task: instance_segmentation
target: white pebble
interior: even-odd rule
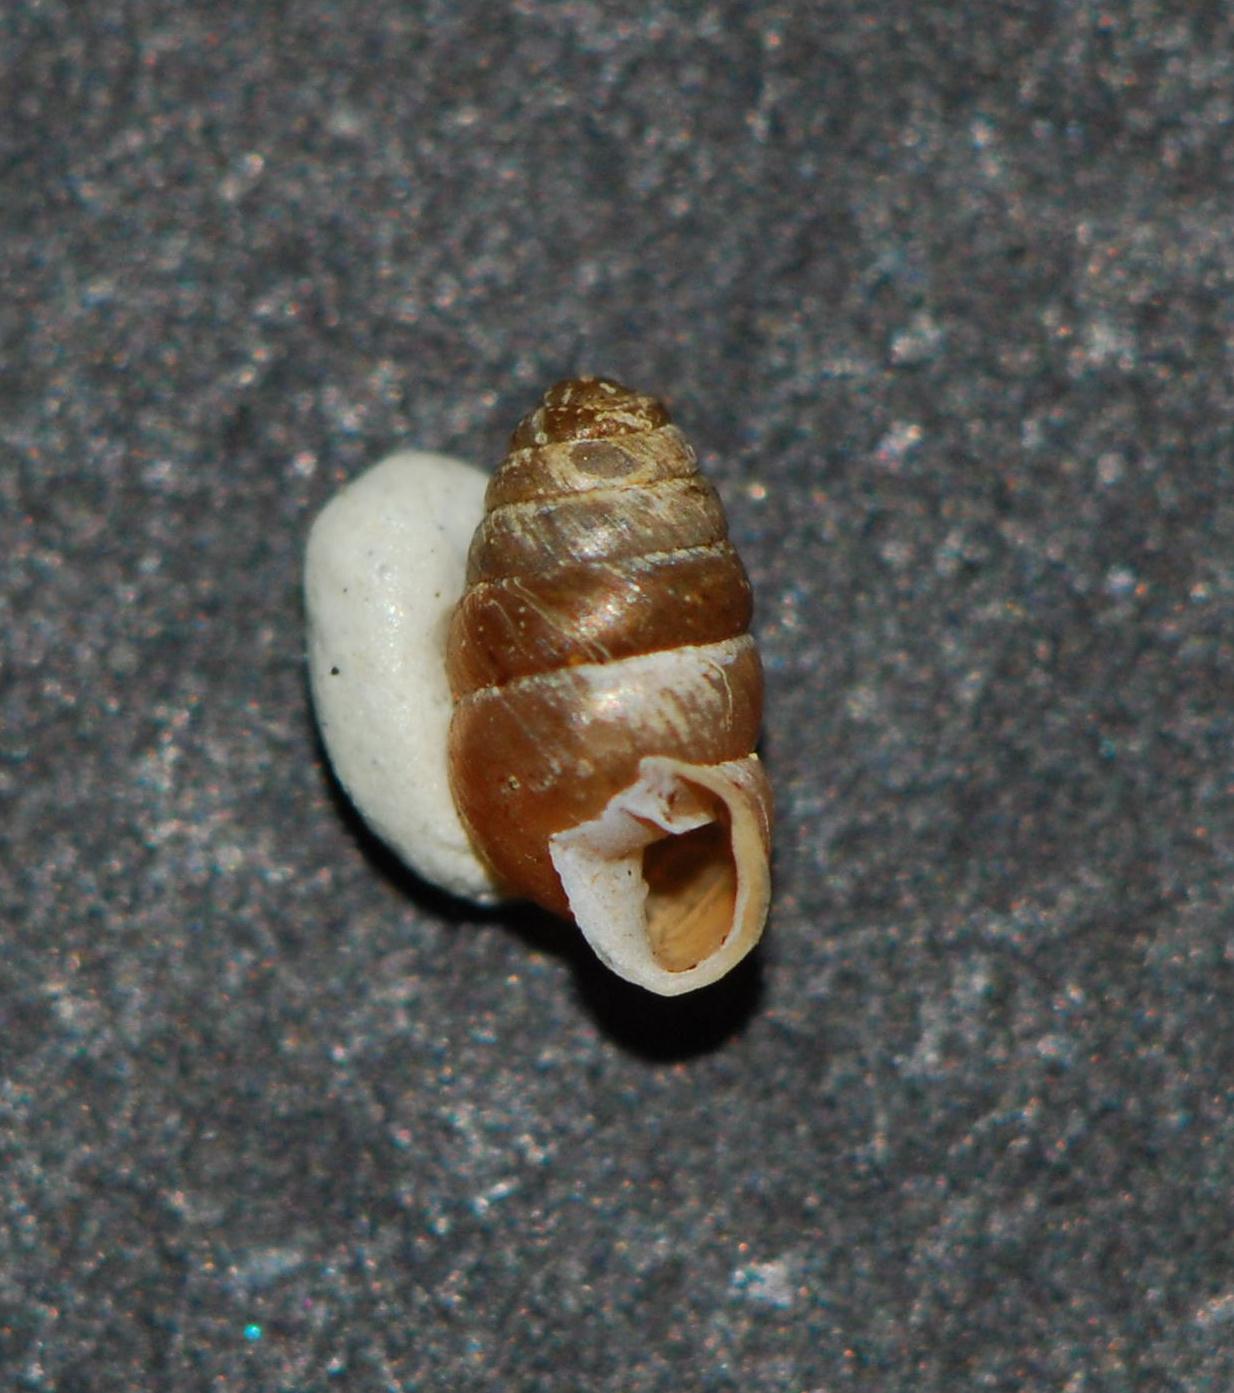
[[[337,777],[367,824],[420,877],[454,894],[486,904],[501,898],[487,870],[475,854],[456,811],[449,784],[446,752],[452,702],[445,670],[444,641],[449,616],[463,589],[467,547],[482,516],[486,474],[444,455],[408,451],[388,457],[341,490],[320,514],[308,538],[305,578],[309,672],[319,727]]]

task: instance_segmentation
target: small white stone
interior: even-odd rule
[[[388,457],[342,489],[319,515],[308,539],[305,576],[309,671],[318,724],[337,777],[367,824],[419,876],[453,894],[486,904],[501,898],[487,869],[477,857],[455,809],[447,771],[447,734],[453,707],[443,659],[448,617],[463,591],[467,548],[482,517],[486,474],[444,455],[407,451]]]

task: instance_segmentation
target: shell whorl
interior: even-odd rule
[[[639,778],[640,761],[650,755],[696,767],[751,758],[761,717],[762,672],[748,629],[751,610],[750,584],[728,537],[724,512],[716,493],[698,472],[694,453],[658,401],[603,378],[559,382],[518,426],[486,493],[486,513],[469,551],[466,590],[451,619],[446,663],[456,705],[450,731],[451,778],[457,806],[481,853],[510,888],[558,913],[571,912],[548,846],[553,836],[600,817],[609,801]]]

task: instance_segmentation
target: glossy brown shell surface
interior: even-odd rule
[[[747,577],[730,542],[720,499],[698,472],[694,453],[658,401],[603,379],[577,379],[556,385],[514,431],[509,452],[488,485],[485,517],[470,547],[466,591],[454,613],[447,641],[447,667],[456,704],[450,732],[450,769],[456,804],[478,848],[507,887],[559,913],[569,912],[547,849],[551,835],[595,817],[613,795],[631,782],[644,755],[664,755],[706,766],[740,758],[753,751],[761,718],[762,672],[748,629],[752,604]]]

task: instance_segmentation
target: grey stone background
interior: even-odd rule
[[[1234,12],[1220,3],[568,3],[10,0],[0,12],[0,1365],[13,1390],[740,1390],[744,1393],[1169,1390],[1216,1393],[1234,1386],[1232,909]],[[542,386],[585,369],[663,393],[720,487],[754,581],[769,687],[765,745],[780,805],[775,912],[758,960],[713,991],[666,1004],[606,978],[562,927],[526,910],[478,916],[410,880],[368,839],[330,783],[306,701],[298,585],[305,530],[337,485],[400,444],[490,461]]]

